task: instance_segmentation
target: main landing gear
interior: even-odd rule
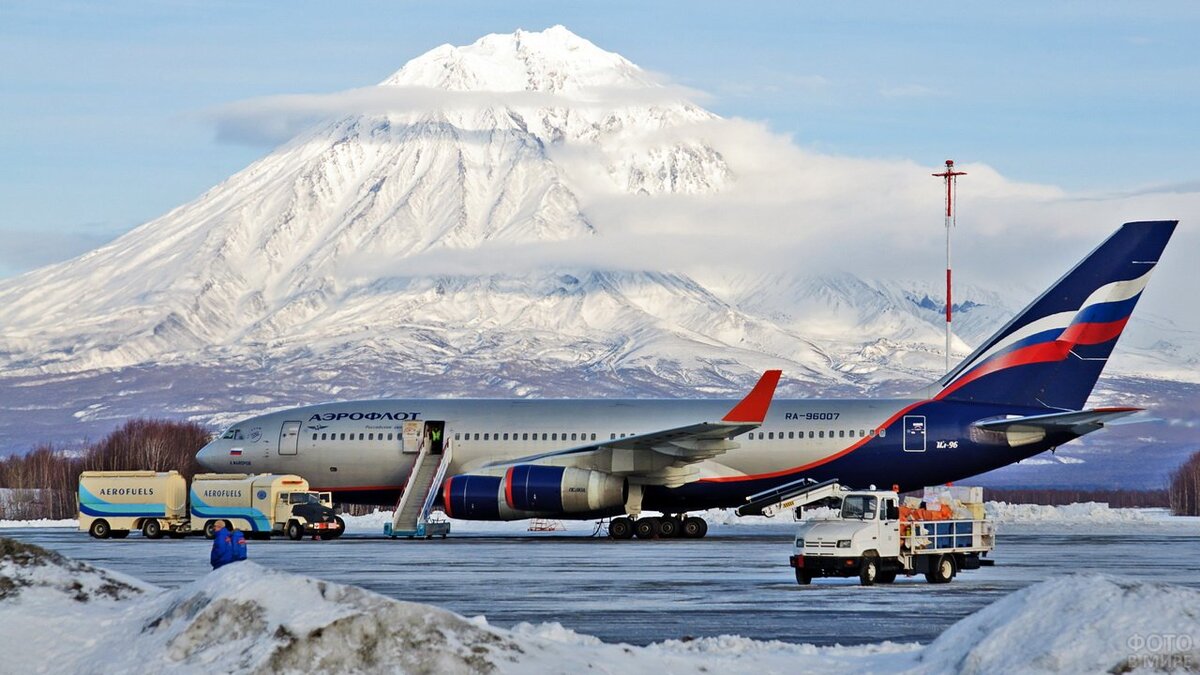
[[[621,517],[613,518],[609,524],[609,537],[618,540],[630,539],[635,536],[640,539],[679,538],[689,538],[696,539],[704,537],[708,530],[707,522],[700,517],[680,515],[665,515],[661,517],[643,517],[639,518]]]

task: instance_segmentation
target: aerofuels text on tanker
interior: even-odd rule
[[[80,474],[78,496],[80,529],[99,539],[124,538],[133,530],[140,530],[145,538],[158,539],[165,535],[175,538],[201,532],[211,539],[216,520],[224,520],[255,538],[265,538],[275,534],[284,534],[294,540],[319,533],[323,538],[337,538],[345,529],[344,521],[334,512],[330,494],[311,491],[306,480],[296,475],[199,474],[194,477],[190,493],[186,481],[178,472],[128,471],[99,472],[90,471]]]

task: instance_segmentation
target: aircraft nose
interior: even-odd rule
[[[217,456],[217,446],[220,441],[214,440],[202,447],[196,454],[196,459],[199,464],[206,469],[213,470],[212,460]]]

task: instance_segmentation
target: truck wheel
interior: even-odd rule
[[[881,584],[892,584],[896,580],[898,573],[895,569],[890,571],[880,571],[877,576],[876,581]]]
[[[667,516],[660,519],[659,526],[659,533],[661,538],[673,538],[678,537],[681,529],[679,521],[673,517]]]
[[[700,517],[689,517],[684,520],[682,532],[684,537],[689,538],[703,538],[706,534],[708,530],[707,522]]]
[[[953,577],[954,573],[953,559],[947,555],[941,555],[934,563],[929,572],[925,574],[927,582],[933,584],[940,584],[949,583]]]
[[[609,537],[615,540],[627,540],[632,538],[633,534],[633,523],[628,517],[619,517],[611,520],[609,524]]]
[[[862,586],[871,586],[876,583],[879,573],[878,561],[876,557],[872,556],[865,556],[861,562],[859,578]]]
[[[93,538],[100,539],[108,539],[111,533],[111,528],[105,519],[99,519],[94,521],[89,528],[89,533]]]
[[[304,535],[304,528],[297,521],[290,521],[286,528],[286,534],[288,538],[294,541],[298,541],[302,539]]]
[[[129,536],[130,530],[112,530],[110,533],[111,538],[118,539],[123,539]]]
[[[650,517],[646,518],[639,518],[635,523],[635,533],[639,539],[651,539],[658,538],[660,531],[660,519],[655,517]]]
[[[795,571],[796,580],[799,585],[809,585],[813,579],[812,574],[801,568],[796,568]]]
[[[215,521],[210,520],[204,525],[203,531],[205,538],[211,540],[215,538]]]
[[[338,529],[328,532],[325,536],[329,539],[338,539],[345,531],[345,523],[343,519],[335,516],[335,521],[338,525]]]
[[[150,519],[143,522],[142,531],[141,529],[143,537],[150,539],[160,539],[163,535],[161,525],[157,519]]]

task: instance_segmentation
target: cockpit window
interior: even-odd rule
[[[230,440],[244,440],[243,435],[240,429],[228,429],[221,439]]]

